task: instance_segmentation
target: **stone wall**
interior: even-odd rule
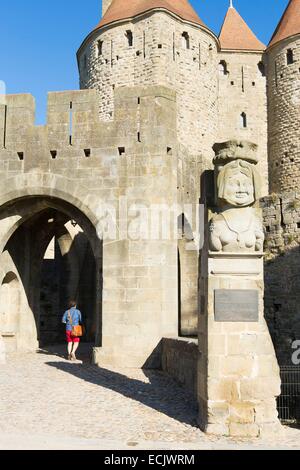
[[[269,49],[267,53],[268,85],[268,108],[269,130],[269,166],[270,188],[271,192],[280,192],[293,191],[298,185],[300,174],[300,117],[299,113],[300,95],[299,65],[300,55],[300,38],[294,36],[275,45]],[[288,51],[292,51],[292,56],[288,58]]]
[[[187,389],[196,399],[197,397],[197,373],[198,349],[198,340],[187,340],[180,338],[164,338],[162,342],[162,370],[166,372]]]
[[[5,344],[3,339],[1,335],[0,336],[0,364],[5,364],[6,360]]]
[[[263,208],[266,237],[265,249],[266,253],[265,270],[265,314],[275,347],[278,360],[280,365],[292,365],[292,355],[294,351],[292,347],[293,341],[300,339],[300,252],[299,248],[300,238],[300,192],[289,192],[264,198],[261,202]]]
[[[221,51],[219,55],[219,126],[218,141],[220,142],[232,139],[248,140],[257,144],[258,148],[259,170],[262,177],[262,187],[263,195],[268,195],[268,179],[267,116],[266,78],[265,76],[261,53],[237,52],[227,52]],[[243,127],[242,113],[246,114],[246,127]]]

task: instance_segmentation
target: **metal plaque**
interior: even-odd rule
[[[215,290],[215,322],[259,322],[259,290]]]

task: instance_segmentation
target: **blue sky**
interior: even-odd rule
[[[78,89],[78,75],[76,59],[76,52],[83,39],[99,21],[101,13],[101,0],[45,0],[41,1],[33,0],[1,0],[0,51],[1,55],[0,80],[6,81],[7,93],[30,93],[35,96],[37,104],[36,122],[41,125],[45,122],[47,91]],[[268,42],[289,0],[234,0],[234,5],[250,26],[263,42]],[[200,17],[214,32],[218,33],[229,4],[229,0],[190,0]]]

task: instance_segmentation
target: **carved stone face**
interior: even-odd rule
[[[240,207],[244,207],[250,205],[255,201],[253,179],[248,176],[239,170],[235,172],[230,172],[227,176],[225,182],[223,199],[229,203],[234,206]]]

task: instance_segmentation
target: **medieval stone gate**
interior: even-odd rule
[[[1,151],[1,279],[3,300],[12,295],[19,312],[18,324],[5,326],[6,341],[12,349],[35,349],[45,327],[42,309],[47,300],[47,278],[44,291],[40,289],[41,275],[51,268],[50,244],[56,238],[56,247],[52,245],[52,256],[59,251],[58,263],[63,264],[67,254],[65,274],[56,280],[65,294],[58,295],[56,313],[52,319],[53,342],[56,338],[54,331],[67,298],[78,294],[78,284],[81,289],[79,296],[87,313],[88,329],[96,347],[95,362],[100,354],[102,363],[134,366],[138,367],[156,360],[156,349],[163,336],[178,335],[177,278],[177,240],[128,240],[125,225],[125,234],[120,232],[123,214],[120,199],[128,207],[139,202],[171,205],[177,191],[177,179],[174,156],[178,150],[173,123],[176,114],[173,110],[175,103],[174,94],[161,86],[148,89],[129,89],[116,92],[116,118],[113,124],[99,122],[95,91],[49,94],[48,125],[44,127],[34,127],[34,101],[30,95],[8,96],[5,108],[5,147]],[[145,143],[141,145],[136,136],[136,122],[142,101],[145,116],[140,119]],[[72,282],[64,284],[69,269],[73,269]],[[123,119],[125,111],[127,118],[125,127]],[[166,126],[162,131],[162,118]],[[55,291],[50,296],[55,300]]]

